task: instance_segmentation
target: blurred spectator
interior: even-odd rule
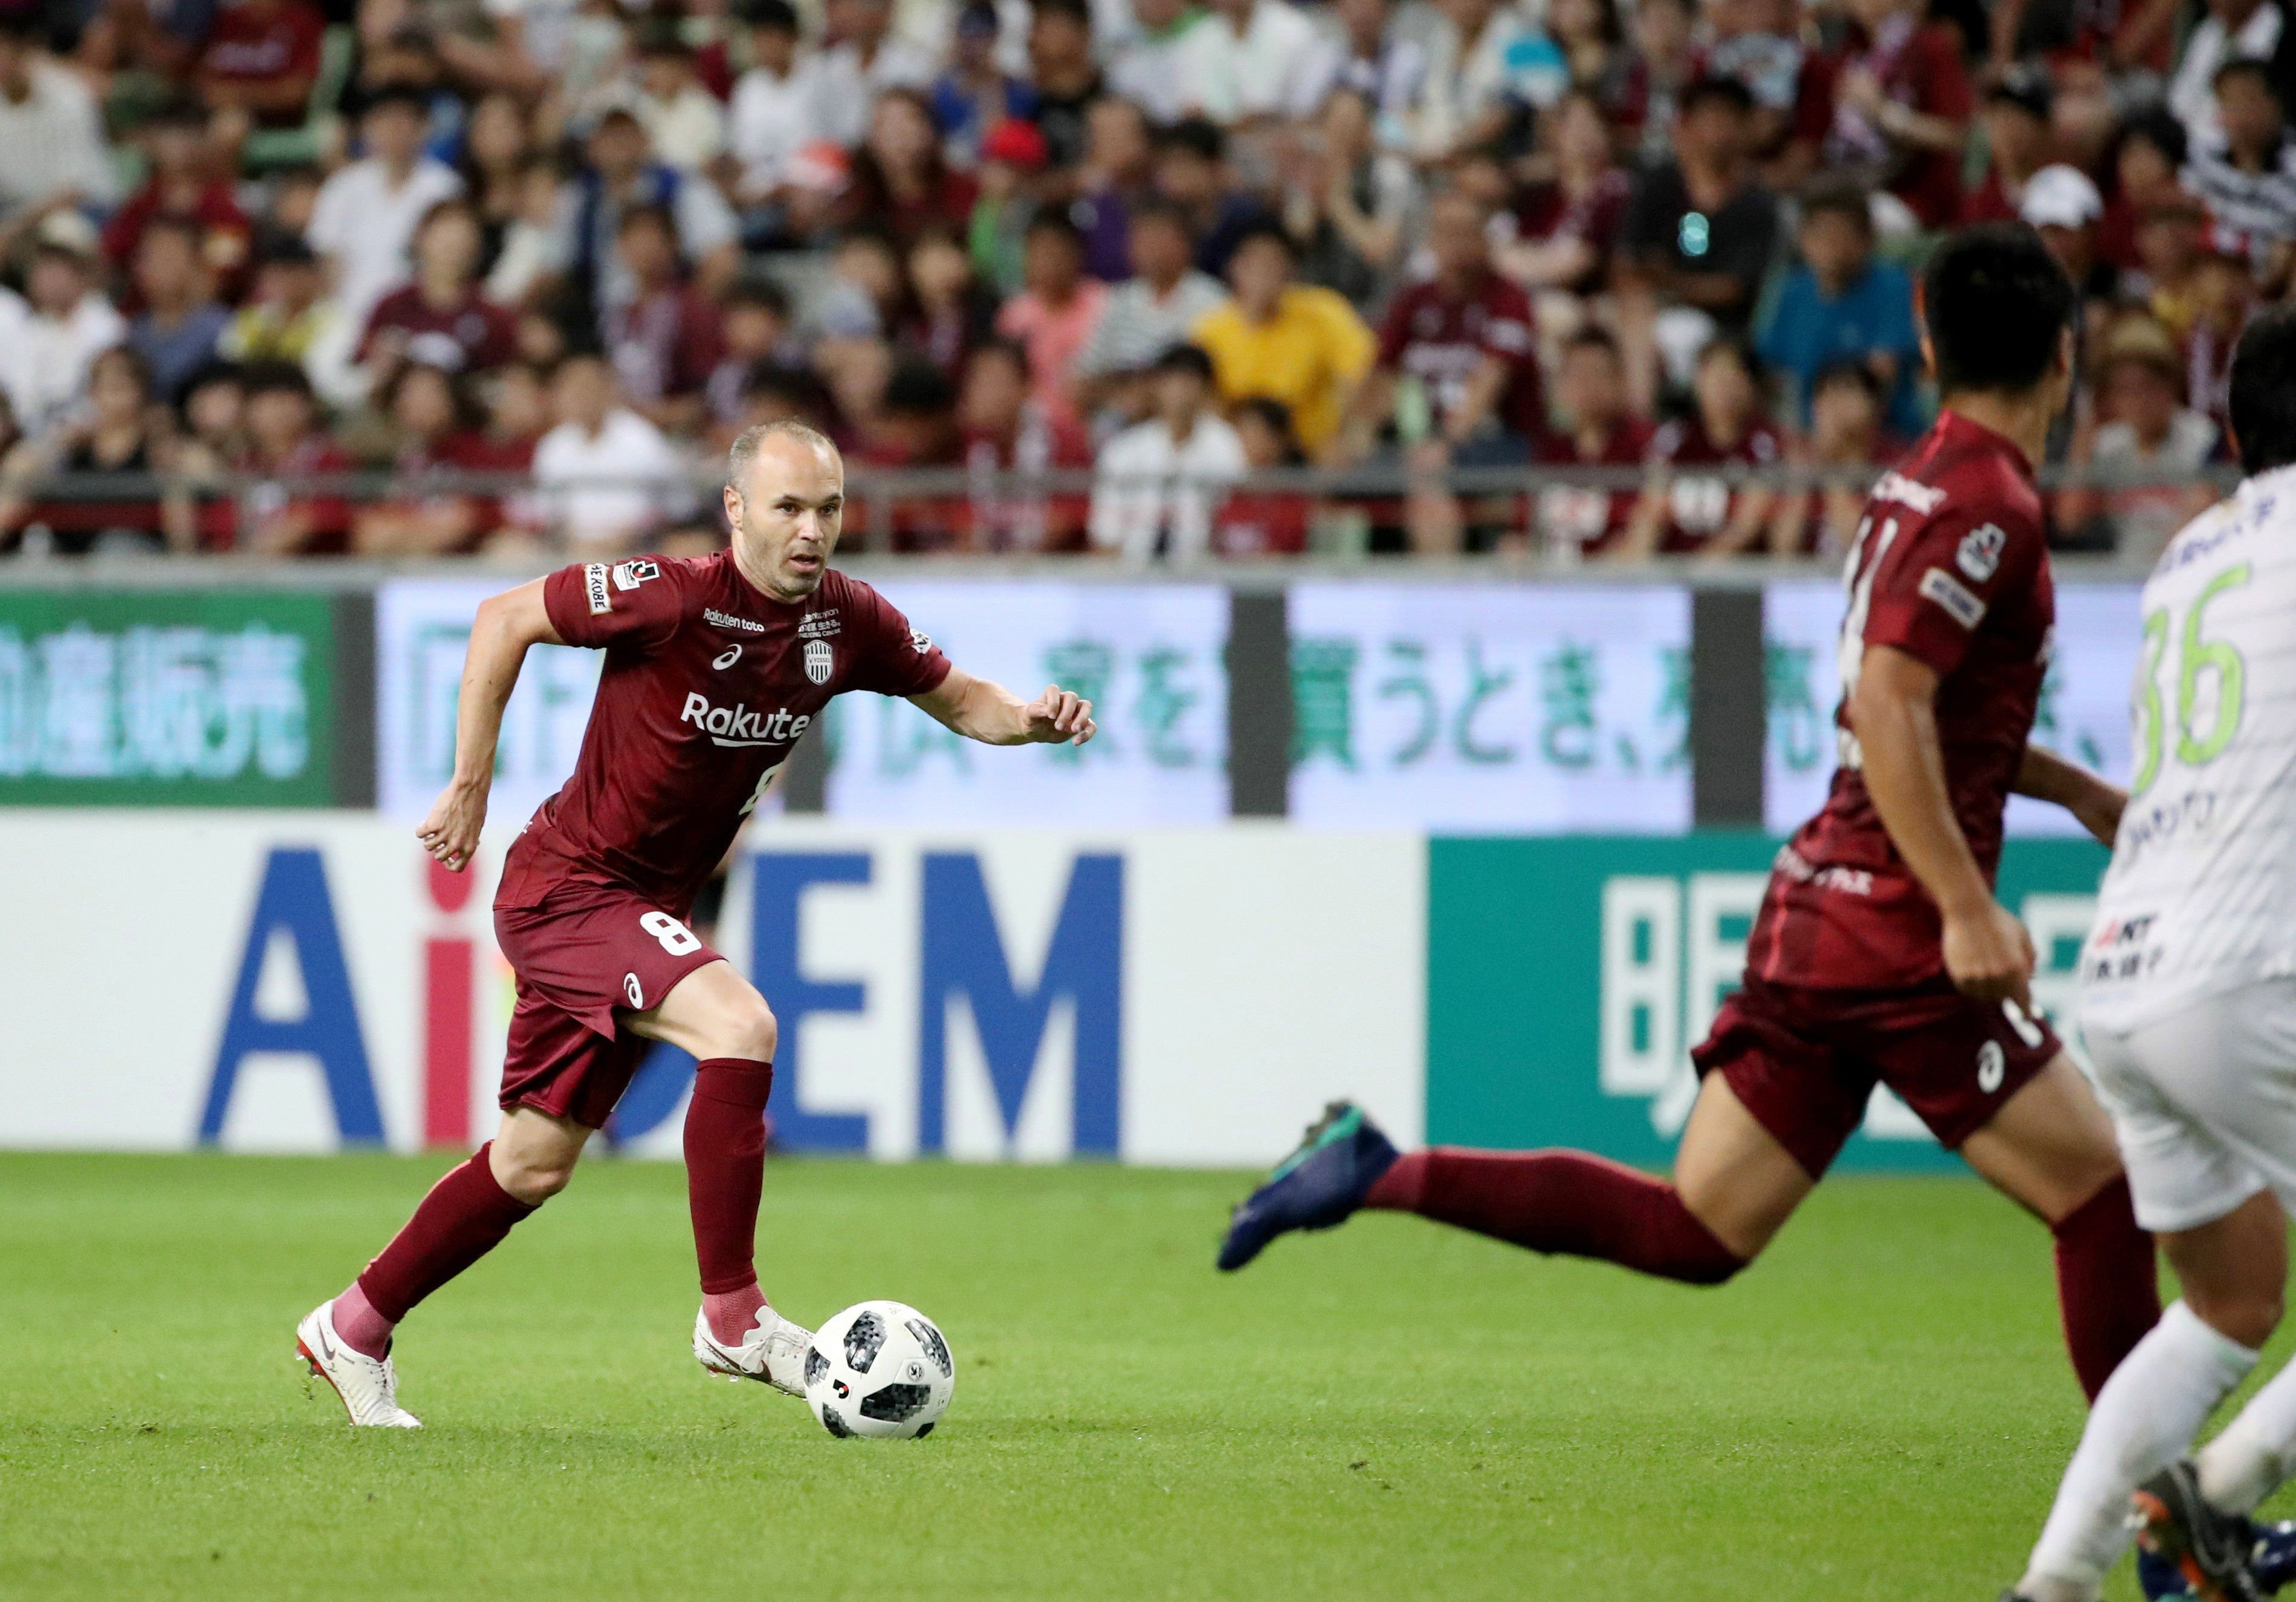
[[[1297,490],[1239,488],[1217,507],[1211,539],[1212,548],[1220,556],[1234,558],[1300,554],[1307,549],[1309,535],[1308,499]],[[1300,470],[1306,462],[1292,429],[1288,410],[1279,402],[1265,396],[1247,400],[1237,410],[1233,424],[1242,447],[1246,467],[1252,473]]]
[[[1059,424],[1032,397],[1026,351],[1016,343],[997,339],[973,351],[966,366],[957,411],[965,467],[976,480],[970,500],[969,549],[986,552],[1042,552],[1076,549],[1082,542],[1087,511],[1086,497],[1037,490],[1013,491],[995,486],[993,474],[1036,474],[1091,466],[1090,443],[1081,429]]]
[[[250,369],[245,380],[245,452],[237,465],[240,472],[261,480],[244,492],[241,501],[247,519],[239,529],[239,544],[264,555],[340,554],[348,550],[352,511],[340,486],[308,481],[350,471],[354,463],[321,426],[316,401],[309,381],[300,368],[279,363]]]
[[[667,437],[644,417],[619,404],[612,368],[602,355],[584,348],[564,357],[553,380],[554,406],[559,422],[537,442],[532,465],[540,511],[552,533],[573,555],[625,553],[690,504],[683,462]]]
[[[2169,109],[2182,120],[2190,141],[2198,144],[2219,133],[2214,80],[2220,69],[2232,61],[2270,61],[2278,57],[2286,45],[2296,44],[2289,36],[2287,14],[2280,0],[2204,0],[2201,20],[2187,37],[2166,98]]]
[[[1100,316],[1076,362],[1076,375],[1093,404],[1105,398],[1111,380],[1146,370],[1168,348],[1185,340],[1196,323],[1227,299],[1220,282],[1192,266],[1188,231],[1183,214],[1167,202],[1150,202],[1133,217],[1129,235],[1129,253],[1134,276],[1110,290]]]
[[[1959,220],[1965,225],[2016,219],[2027,182],[2050,160],[2054,89],[2046,71],[2036,66],[2019,64],[2008,69],[1987,92],[1982,119],[1987,161],[1983,180],[1964,197]]]
[[[1690,414],[1661,425],[1653,435],[1646,462],[1651,473],[1625,539],[1613,552],[1631,558],[1693,552],[1716,558],[1748,552],[1764,538],[1776,508],[1778,492],[1769,487],[1734,486],[1726,476],[1706,470],[1777,467],[1784,461],[1783,438],[1763,413],[1760,384],[1751,355],[1742,344],[1724,338],[1710,344],[1698,359]]]
[[[913,310],[900,328],[901,339],[953,380],[964,372],[971,352],[993,335],[998,305],[976,280],[969,254],[956,232],[939,226],[922,232],[909,249],[907,266]]]
[[[1624,363],[1616,339],[1599,327],[1587,327],[1566,338],[1562,348],[1554,388],[1561,426],[1539,437],[1535,457],[1541,465],[1572,468],[1639,469],[1647,455],[1652,429],[1631,413]],[[1546,489],[1538,497],[1536,521],[1549,551],[1566,560],[1607,552],[1625,537],[1638,498],[1636,489],[1567,486]]]
[[[874,99],[885,90],[898,87],[928,92],[939,69],[933,57],[912,43],[891,33],[892,0],[824,0],[829,37],[837,41],[817,59],[816,77],[819,125],[822,135],[850,147],[863,142]]]
[[[1559,48],[1512,4],[1501,0],[1442,0],[1430,42],[1426,82],[1418,115],[1415,143],[1422,158],[1434,159],[1508,137],[1537,110],[1552,104],[1569,83],[1568,67]]]
[[[1084,158],[1087,108],[1103,92],[1103,78],[1093,56],[1090,13],[1086,0],[1035,0],[1026,44],[1035,105],[1032,119],[1045,137],[1049,164],[1056,170],[1071,169]]]
[[[2189,481],[2221,454],[2222,433],[2214,421],[2183,404],[2184,368],[2172,334],[2154,319],[2137,312],[2117,320],[2104,338],[2098,371],[2095,429],[2086,451],[2075,454],[2103,472],[2152,473],[2183,481],[2072,492],[2061,497],[2057,515],[2061,527],[2087,532],[2124,557],[2150,564],[2175,534],[2217,497],[2213,486]]]
[[[511,94],[496,92],[478,99],[472,108],[464,129],[458,168],[481,230],[480,272],[489,271],[503,250],[504,239],[524,206],[528,166],[533,151],[525,109]]]
[[[693,174],[709,166],[726,146],[726,110],[696,78],[693,50],[677,36],[675,24],[653,29],[647,34],[639,55],[638,90],[631,108],[646,132],[656,158],[672,168]]]
[[[1108,86],[1114,93],[1138,103],[1157,124],[1168,127],[1187,117],[1202,115],[1211,96],[1218,36],[1210,12],[1192,0],[1133,0],[1136,31],[1116,52],[1108,70]]]
[[[1023,290],[1007,302],[996,320],[996,332],[1027,347],[1034,397],[1054,421],[1063,426],[1077,426],[1080,413],[1075,387],[1075,364],[1098,322],[1109,293],[1105,285],[1083,275],[1083,242],[1078,228],[1064,215],[1047,212],[1031,222],[1027,232]]]
[[[145,182],[114,212],[102,231],[102,248],[108,262],[116,274],[131,273],[144,227],[160,217],[194,225],[200,257],[221,283],[242,289],[252,229],[226,176],[215,161],[206,139],[205,119],[195,103],[178,101],[163,107],[142,129],[142,145],[149,167]]]
[[[1005,73],[999,62],[1000,18],[993,0],[971,0],[958,13],[954,28],[951,65],[933,83],[930,96],[931,111],[951,159],[969,165],[979,159],[980,143],[988,129],[1006,119],[1030,120],[1036,115],[1037,95],[1028,82]]]
[[[506,307],[518,306],[562,272],[564,266],[561,217],[563,175],[554,158],[534,154],[521,165],[516,207],[502,227],[500,241],[485,280],[485,292],[491,300]]]
[[[1849,0],[1848,7],[1861,33],[1834,81],[1834,113],[1824,148],[1827,168],[1878,182],[1904,201],[1924,227],[1939,228],[1951,223],[1961,208],[1961,166],[1972,98],[1957,36],[1948,24],[1926,20],[1925,0]]]
[[[1324,86],[1324,76],[1319,69],[1324,44],[1313,22],[1288,0],[1210,0],[1203,42],[1211,64],[1202,105],[1205,113],[1224,123],[1262,118],[1308,117],[1316,110],[1315,96]]]
[[[2231,356],[2239,337],[2257,308],[2258,287],[2244,253],[2223,241],[2211,228],[2203,237],[2203,250],[2192,273],[2192,323],[2186,337],[2186,404],[2222,425],[2227,421],[2227,390]]]
[[[420,93],[394,86],[374,96],[360,122],[368,155],[335,171],[319,191],[308,230],[309,243],[326,259],[336,307],[348,326],[361,329],[375,303],[409,273],[409,249],[421,221],[437,202],[460,194],[463,183],[452,168],[422,152],[428,110]]]
[[[1621,143],[1642,166],[1663,163],[1673,155],[1673,134],[1680,110],[1680,97],[1697,76],[1697,55],[1694,46],[1696,19],[1692,0],[1636,0],[1632,24],[1634,51],[1615,95],[1606,102],[1606,110],[1617,126]]]
[[[2093,310],[2110,304],[2117,292],[2117,275],[2100,250],[2098,230],[2104,206],[2095,184],[2079,168],[2062,162],[2042,168],[2027,185],[2021,205],[2021,219],[2036,229]]]
[[[672,219],[659,207],[634,206],[622,212],[618,243],[620,263],[633,286],[632,298],[605,309],[601,331],[627,404],[660,429],[672,433],[690,433],[698,428],[708,413],[705,390],[725,347],[719,307],[681,275]]]
[[[1298,244],[1301,281],[1334,290],[1361,309],[1373,309],[1383,302],[1401,265],[1420,194],[1410,164],[1399,155],[1376,147],[1371,102],[1353,91],[1341,89],[1325,101],[1321,119],[1321,161],[1287,191],[1283,219]]]
[[[430,557],[472,551],[496,520],[493,498],[438,485],[440,477],[489,470],[498,461],[476,427],[476,412],[457,374],[418,360],[400,365],[378,399],[395,436],[390,498],[359,508],[353,523],[352,547],[359,555],[386,558]]]
[[[0,290],[0,380],[22,433],[37,443],[70,416],[83,395],[96,356],[125,339],[127,325],[110,301],[92,285],[91,251],[70,240],[75,231],[59,225],[72,222],[85,233],[86,225],[71,213],[51,217],[30,262],[24,298]]]
[[[1263,223],[1247,230],[1234,249],[1227,275],[1234,298],[1200,319],[1192,333],[1213,364],[1219,396],[1226,405],[1262,396],[1284,403],[1302,445],[1311,455],[1320,455],[1336,437],[1350,397],[1372,365],[1378,347],[1371,331],[1343,298],[1332,290],[1292,282],[1293,247],[1280,225]]]
[[[0,14],[0,249],[52,212],[84,204],[102,208],[117,192],[97,106],[78,74],[47,58],[37,47],[41,29],[33,12],[12,11]]]
[[[1746,87],[1753,103],[1751,149],[1763,159],[1776,157],[1789,138],[1803,89],[1808,61],[1793,0],[1719,0],[1708,8],[1710,35],[1701,63],[1706,74],[1736,80]]]
[[[2292,240],[2296,241],[2296,146],[2286,131],[2280,90],[2265,62],[2235,59],[2218,69],[2214,82],[2219,128],[2193,140],[2184,181],[2210,208],[2219,233],[2245,246],[2252,264],[2268,286],[2285,282]]]
[[[251,129],[298,127],[307,120],[313,87],[318,77],[326,20],[310,0],[227,0],[217,12],[200,58],[196,78],[202,99],[214,114],[217,137],[226,149],[235,149]]]
[[[739,270],[738,224],[715,184],[651,159],[645,130],[627,110],[611,110],[602,116],[586,142],[588,162],[561,198],[560,249],[572,286],[602,309],[627,302],[636,290],[614,251],[622,212],[630,206],[649,205],[663,208],[675,223],[679,256],[692,266],[705,292],[730,283]],[[876,4],[882,0],[836,0],[839,4]]]
[[[1761,331],[1759,348],[1765,362],[1791,381],[1792,414],[1800,426],[1809,426],[1816,380],[1822,372],[1845,357],[1866,365],[1886,394],[1889,426],[1909,438],[1921,430],[1921,420],[1913,380],[1921,365],[1911,279],[1902,267],[1876,259],[1870,204],[1865,191],[1829,185],[1813,192],[1803,200],[1797,236],[1802,262],[1787,275]]]
[[[859,437],[848,455],[859,465],[898,469],[952,468],[962,461],[954,387],[939,369],[919,359],[897,361],[873,408],[854,407],[849,414],[858,425]],[[930,493],[865,503],[870,516],[851,530],[869,547],[907,552],[950,550],[961,544],[967,517],[962,504]]]
[[[1870,475],[1893,455],[1896,445],[1884,427],[1884,390],[1872,368],[1860,360],[1837,361],[1818,372],[1812,385],[1812,421],[1808,438],[1793,458],[1803,464],[1823,469],[1866,470],[1846,480],[1781,494],[1770,531],[1769,549],[1775,554],[1841,556],[1851,547],[1867,501]]]
[[[1195,265],[1210,274],[1224,276],[1231,253],[1245,230],[1268,222],[1272,213],[1255,195],[1235,184],[1226,160],[1226,137],[1218,127],[1203,118],[1191,116],[1160,131],[1155,141],[1155,187],[1160,195],[1180,209],[1195,241]]]
[[[0,464],[0,538],[18,536],[62,555],[117,554],[192,549],[197,536],[191,498],[180,490],[161,494],[151,479],[170,467],[166,441],[152,428],[153,388],[150,372],[134,350],[115,347],[96,357],[90,373],[87,417],[43,445],[16,444]],[[52,474],[70,476],[74,481],[71,497],[43,504],[37,500],[40,482]]]
[[[218,353],[232,361],[306,363],[338,320],[333,307],[324,298],[324,274],[317,257],[301,240],[291,236],[267,242],[258,254],[254,295],[230,322],[218,341]]]
[[[1430,208],[1429,245],[1434,273],[1402,290],[1390,307],[1379,335],[1375,364],[1354,394],[1338,450],[1359,458],[1384,418],[1405,449],[1415,479],[1423,480],[1451,467],[1491,468],[1525,463],[1546,421],[1530,306],[1522,290],[1491,269],[1484,214],[1478,202],[1455,191],[1438,197]],[[1412,546],[1418,551],[1457,551],[1464,535],[1459,502],[1439,481],[1414,493],[1406,511]]]
[[[907,242],[927,226],[965,227],[971,221],[977,192],[972,178],[948,167],[926,97],[919,91],[899,87],[885,90],[875,102],[867,141],[855,155],[849,184],[832,214],[837,227],[866,226]]]
[[[724,351],[705,388],[710,420],[715,426],[710,437],[711,446],[728,445],[738,429],[750,382],[761,368],[798,365],[791,334],[788,296],[771,282],[757,281],[736,286],[721,307]]]
[[[1043,135],[1032,123],[1007,119],[992,128],[983,142],[978,195],[967,231],[968,247],[980,276],[995,291],[1007,296],[1021,288],[1024,240],[1028,225],[1038,213],[1037,192],[1048,157]]]
[[[1320,74],[1311,101],[1320,104],[1335,90],[1345,90],[1362,97],[1373,109],[1375,125],[1382,127],[1382,143],[1400,145],[1426,78],[1427,53],[1423,40],[1397,22],[1390,0],[1331,0],[1330,14],[1339,26],[1338,38],[1326,41],[1318,63]]]
[[[1210,549],[1212,511],[1249,467],[1238,433],[1213,410],[1212,363],[1202,349],[1181,344],[1162,354],[1154,368],[1152,416],[1111,438],[1100,453],[1089,522],[1091,545],[1138,566],[1154,560],[1197,560]]]
[[[209,274],[201,259],[196,225],[172,218],[156,218],[144,228],[135,264],[135,282],[144,310],[129,325],[127,342],[143,361],[147,386],[164,402],[171,402],[184,383],[214,357],[219,339],[230,323],[230,314],[210,296]]]
[[[1131,101],[1103,94],[1087,109],[1084,157],[1076,176],[1077,198],[1069,209],[1085,235],[1086,268],[1095,277],[1111,283],[1130,275],[1128,237],[1131,213],[1152,197],[1153,173],[1152,132],[1144,113]]]
[[[515,353],[515,323],[509,313],[485,298],[475,279],[483,241],[477,213],[466,199],[439,201],[422,219],[414,239],[414,279],[381,298],[367,320],[357,355],[378,388],[389,384],[400,362],[419,362],[455,373],[489,371],[511,360]]]
[[[1691,85],[1680,97],[1674,136],[1675,159],[1643,175],[1621,227],[1622,257],[1615,268],[1624,296],[1620,316],[1630,357],[1630,380],[1645,401],[1656,392],[1660,352],[1677,373],[1716,331],[1736,335],[1747,328],[1779,241],[1779,220],[1775,199],[1754,180],[1750,156],[1751,98],[1736,80],[1706,78]]]
[[[2125,120],[2116,135],[2106,168],[2113,183],[2100,227],[2100,248],[2106,260],[2123,272],[2142,266],[2142,257],[2137,237],[2146,215],[2157,208],[2170,204],[2191,205],[2193,198],[2181,186],[2180,175],[2188,159],[2188,143],[2182,126],[2162,108],[2154,107]]]
[[[787,182],[789,163],[800,151],[828,135],[816,74],[799,59],[800,23],[788,0],[750,0],[751,46],[755,61],[736,83],[729,107],[728,136],[730,152],[742,168],[737,192],[744,206],[769,204]]]
[[[1554,131],[1554,177],[1526,186],[1517,200],[1508,231],[1512,238],[1498,257],[1508,275],[1529,288],[1591,295],[1604,288],[1633,191],[1631,180],[1616,161],[1611,140],[1598,102],[1587,92],[1575,90],[1557,103],[1551,121]]]

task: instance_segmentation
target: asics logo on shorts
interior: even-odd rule
[[[1999,1089],[2005,1076],[2005,1051],[1999,1042],[1988,1040],[1983,1043],[1977,1055],[1977,1083],[1981,1091],[1990,1094]]]

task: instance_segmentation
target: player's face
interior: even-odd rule
[[[844,496],[841,459],[837,453],[790,437],[764,440],[750,469],[746,484],[727,492],[727,512],[742,571],[778,600],[801,601],[817,588],[840,535]]]

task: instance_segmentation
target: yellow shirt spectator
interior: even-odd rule
[[[1300,444],[1312,455],[1337,432],[1349,396],[1372,365],[1377,345],[1374,335],[1344,298],[1328,289],[1287,284],[1275,298],[1272,316],[1253,321],[1236,299],[1207,313],[1193,327],[1193,339],[1212,359],[1219,397],[1226,406],[1257,396],[1275,398],[1288,406]]]

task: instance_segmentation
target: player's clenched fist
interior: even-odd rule
[[[1996,901],[1989,900],[1964,913],[1948,913],[1943,920],[1942,956],[1949,977],[1962,993],[1986,1001],[2013,1000],[2030,1013],[2030,982],[2037,960],[2030,936],[2021,921]]]
[[[484,821],[487,803],[485,792],[453,783],[443,792],[417,831],[418,840],[435,859],[453,871],[464,871],[474,855]]]
[[[1029,739],[1035,742],[1086,744],[1096,732],[1096,725],[1092,717],[1092,702],[1053,684],[1024,709],[1029,721]]]

